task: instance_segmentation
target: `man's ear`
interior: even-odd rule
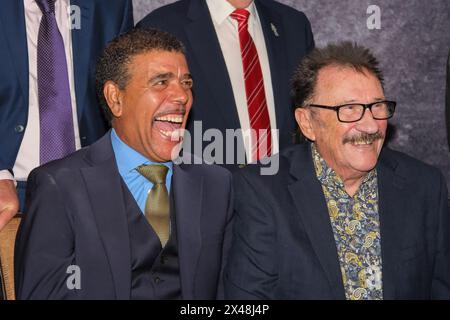
[[[305,137],[311,141],[315,141],[315,137],[314,128],[312,122],[312,117],[311,110],[307,108],[304,108],[300,107],[295,110],[295,118],[298,125],[302,133]]]
[[[122,114],[122,110],[123,108],[121,91],[117,84],[110,80],[108,80],[104,85],[103,89],[103,93],[105,97],[105,99],[111,111],[111,112],[115,118],[119,118]]]

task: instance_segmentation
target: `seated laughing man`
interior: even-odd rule
[[[96,143],[65,158],[40,167],[31,173],[28,186],[26,209],[16,243],[16,291],[19,299],[214,299],[222,296],[223,288],[221,282],[223,261],[230,241],[229,232],[232,209],[231,175],[224,169],[216,166],[175,164],[171,156],[180,143],[171,135],[184,128],[192,103],[192,81],[185,58],[183,45],[170,34],[155,30],[133,30],[114,39],[106,48],[97,65],[96,80],[100,101],[114,128]]]

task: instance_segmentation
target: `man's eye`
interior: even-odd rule
[[[167,80],[161,80],[157,82],[156,81],[155,85],[166,85],[167,84]]]
[[[351,112],[360,111],[361,107],[360,105],[347,105],[343,107],[342,108],[344,112]]]
[[[186,80],[182,82],[182,85],[187,89],[191,89],[193,86],[193,81],[191,80]]]
[[[372,107],[372,109],[383,109],[387,107],[388,106],[384,103],[377,103],[376,105],[375,103]]]

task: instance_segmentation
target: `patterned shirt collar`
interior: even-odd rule
[[[339,175],[330,167],[327,164],[316,148],[315,143],[311,143],[311,146],[313,161],[317,178],[322,185],[327,186],[334,187],[345,191],[345,187],[343,181]],[[367,185],[373,184],[376,179],[376,169],[373,169],[365,176],[361,185],[357,193],[358,193]]]
[[[346,191],[342,179],[328,166],[312,143],[312,155],[317,177],[321,184],[327,206],[339,260],[343,282],[347,299],[356,300],[383,299],[381,240],[378,207],[378,190],[376,169],[370,171],[365,177],[358,190],[352,198]]]

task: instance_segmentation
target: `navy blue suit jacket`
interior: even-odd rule
[[[130,243],[123,189],[125,184],[119,173],[108,132],[102,139],[62,160],[55,161],[33,170],[29,178],[27,189],[27,210],[23,217],[16,240],[15,273],[17,295],[18,299],[130,299],[131,276]],[[223,296],[222,276],[223,258],[229,247],[231,233],[230,222],[233,210],[231,174],[227,170],[217,166],[199,165],[174,165],[171,195],[174,206],[170,208],[176,219],[182,299],[213,299]],[[69,290],[66,285],[67,269],[72,264],[81,268],[81,290]]]
[[[249,166],[235,174],[235,230],[225,273],[225,297],[237,299],[346,299],[335,242],[326,202],[321,185],[316,177],[309,144],[303,144],[287,150],[280,155],[280,168],[278,174],[271,176],[259,176],[259,166]],[[447,202],[447,190],[444,178],[438,170],[401,153],[384,148],[377,163],[382,261],[383,294],[385,299],[425,299],[450,298],[450,214]]]
[[[81,10],[81,29],[72,29],[73,63],[74,69],[75,89],[80,137],[82,146],[89,145],[106,133],[108,127],[96,98],[94,73],[96,61],[106,43],[119,34],[133,28],[132,0],[71,0],[71,5],[78,5]],[[3,0],[1,4],[0,17],[0,41],[1,45],[0,58],[0,170],[13,168],[24,134],[28,120],[29,80],[26,27],[25,22],[23,1],[13,0]]]
[[[137,24],[137,27],[152,28],[158,28],[169,32],[177,36],[186,45],[188,65],[194,80],[194,103],[187,129],[195,136],[193,129],[193,121],[202,121],[202,131],[212,128],[217,128],[223,133],[228,129],[240,129],[240,124],[230,79],[220,46],[206,2],[202,0],[182,0],[155,10]],[[270,67],[275,105],[277,127],[280,131],[280,150],[292,144],[294,135],[296,129],[290,95],[290,79],[300,59],[308,53],[314,46],[314,41],[309,21],[304,14],[290,7],[272,0],[255,0],[256,7],[260,18],[266,44]],[[237,166],[229,165],[228,169],[235,170]]]

